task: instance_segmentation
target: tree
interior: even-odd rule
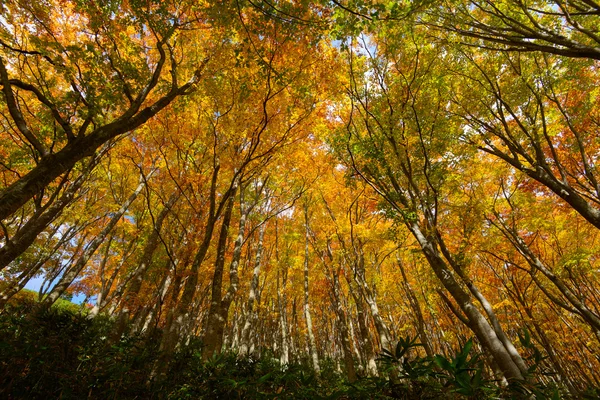
[[[371,185],[388,204],[387,212],[406,227],[416,239],[433,271],[458,305],[460,311],[457,315],[474,333],[507,379],[523,379],[528,368],[513,344],[504,332],[488,301],[467,274],[466,266],[460,256],[451,252],[441,229],[440,215],[445,215],[441,201],[446,175],[444,171],[449,162],[448,155],[452,154],[451,145],[457,136],[455,122],[444,120],[444,77],[440,73],[432,80],[431,75],[437,68],[432,47],[424,45],[418,31],[408,30],[402,33],[383,30],[387,38],[406,36],[408,40],[391,39],[387,42],[380,38],[374,43],[365,44],[364,49],[368,69],[359,69],[358,63],[351,59],[349,93],[352,104],[346,133],[341,133],[340,153],[343,161],[362,179]],[[482,311],[475,304],[480,303]]]
[[[600,39],[596,31],[597,16],[600,11],[600,4],[594,1],[581,0],[571,1],[558,0],[525,2],[517,0],[512,0],[500,3],[489,0],[446,1],[445,2],[427,9],[420,22],[437,28],[449,33],[448,39],[484,49],[505,52],[541,52],[576,58],[600,59],[600,53],[598,46]]]
[[[463,117],[467,127],[461,138],[483,151],[502,160],[552,191],[594,226],[600,227],[600,190],[592,154],[596,151],[598,144],[592,132],[597,123],[593,105],[595,97],[591,92],[573,92],[575,82],[581,87],[595,86],[596,78],[588,61],[563,61],[550,56],[525,56],[484,53],[484,58],[463,51],[462,59],[466,60],[457,76],[454,99],[457,114]]]
[[[18,2],[2,3],[6,21],[0,33],[2,52],[0,59],[0,77],[7,115],[3,113],[5,124],[10,127],[10,136],[17,147],[26,149],[27,167],[17,172],[7,165],[3,172],[7,186],[0,191],[0,220],[8,218],[35,196],[41,202],[56,179],[73,169],[79,161],[94,154],[97,149],[112,139],[138,128],[180,96],[191,93],[209,58],[181,61],[181,43],[187,39],[179,31],[196,18],[187,6],[181,7],[171,3],[145,2],[122,3],[117,1],[105,4],[70,2],[60,7],[56,4],[28,6]]]

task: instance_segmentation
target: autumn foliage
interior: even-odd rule
[[[278,381],[258,392],[239,390],[239,397],[281,396],[314,385],[301,398],[383,395],[402,398],[507,396],[573,398],[597,395],[600,345],[600,179],[599,4],[593,1],[316,1],[53,1],[14,1],[0,3],[0,296],[2,343],[38,340],[24,334],[34,322],[64,324],[66,335],[75,335],[71,345],[95,360],[113,357],[122,361],[87,370],[97,380],[101,369],[119,365],[136,373],[125,396],[163,390],[160,396],[201,396],[212,391],[210,367],[226,369],[245,359],[248,381],[259,385],[293,375],[294,390]],[[1,361],[5,394],[17,393],[12,385],[34,370],[23,357],[20,371]],[[74,295],[81,304],[66,317],[55,308]],[[327,389],[327,374],[337,374],[342,390]],[[190,375],[189,387],[173,378],[176,367]],[[66,396],[67,380],[62,390],[49,380],[55,397]],[[53,337],[69,360],[70,344]],[[23,289],[38,290],[35,301]],[[124,351],[104,354],[111,345]]]

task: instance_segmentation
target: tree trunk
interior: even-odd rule
[[[138,297],[142,286],[145,273],[151,265],[153,256],[160,243],[160,233],[164,222],[171,209],[179,197],[179,193],[175,192],[171,196],[160,212],[155,221],[143,251],[135,269],[122,283],[116,291],[119,300],[122,298],[121,302],[123,306],[117,319],[116,330],[119,338],[126,330],[126,326],[130,318],[131,313],[136,313],[138,308],[140,307]]]
[[[261,267],[262,255],[264,243],[265,224],[263,223],[259,231],[259,238],[257,246],[255,262],[247,301],[245,306],[244,319],[244,324],[241,332],[240,345],[240,355],[244,355],[249,354],[251,347],[251,334],[254,333],[254,327],[257,317],[255,307],[255,302],[259,293],[259,276]]]
[[[403,284],[402,284],[410,306],[413,311],[416,322],[416,327],[423,346],[428,357],[433,357],[434,355],[429,339],[426,333],[425,322],[420,304],[407,278],[402,262],[398,257],[397,262],[403,278]]]
[[[378,376],[378,369],[375,360],[375,350],[370,337],[369,329],[367,325],[367,318],[364,306],[364,301],[358,289],[356,289],[356,282],[350,279],[348,275],[344,274],[357,309],[357,318],[360,338],[359,341],[359,347],[362,352],[362,357],[367,373],[371,376]]]
[[[356,382],[357,378],[356,371],[354,365],[354,361],[350,341],[350,337],[346,317],[346,313],[340,300],[339,278],[338,277],[340,270],[336,271],[333,271],[333,280],[332,289],[335,309],[338,319],[340,329],[341,345],[343,352],[343,358],[347,376],[350,383]]]
[[[86,136],[79,136],[69,141],[67,145],[57,152],[43,156],[39,163],[25,175],[0,192],[0,221],[5,219],[14,213],[34,196],[42,191],[52,182],[62,174],[74,167],[76,163],[86,157],[92,156],[99,147],[116,137],[133,130],[142,125],[171,103],[176,98],[187,93],[200,78],[200,73],[207,61],[203,62],[190,81],[179,87],[174,87],[164,96],[140,110],[142,103],[158,82],[164,60],[157,64],[157,69],[148,85],[143,90],[135,104],[114,121],[99,127]]]
[[[391,341],[389,331],[386,324],[380,314],[378,305],[374,297],[371,289],[368,285],[364,277],[364,267],[361,266],[359,270],[355,270],[353,275],[363,297],[369,307],[380,341],[380,345],[382,349],[391,350]]]
[[[0,249],[0,271],[4,268],[29,248],[41,232],[51,224],[73,200],[77,192],[88,178],[89,174],[95,165],[93,159],[86,171],[79,176],[63,193],[60,198],[50,205],[36,212],[18,232]]]
[[[160,318],[161,310],[166,298],[172,282],[172,274],[168,271],[162,281],[155,297],[155,304],[139,309],[132,319],[133,321],[130,332],[135,333],[142,333],[147,332],[151,325]],[[169,266],[171,261],[169,259]]]
[[[520,368],[513,359],[513,357],[499,338],[493,328],[471,301],[469,294],[463,290],[453,276],[446,263],[439,254],[435,244],[425,237],[417,223],[413,221],[406,224],[421,247],[424,254],[437,277],[452,296],[466,316],[469,322],[469,327],[475,334],[481,343],[491,355],[507,379],[523,379],[523,374]]]
[[[46,298],[42,302],[42,306],[49,307],[60,297],[76,278],[83,269],[91,257],[113,229],[132,203],[143,189],[145,185],[145,181],[151,176],[154,170],[146,178],[141,177],[137,188],[123,204],[119,210],[113,214],[108,224],[88,245],[81,256],[74,265],[68,268],[58,282],[52,289]]]
[[[281,344],[280,357],[280,365],[287,365],[289,362],[289,343],[287,317],[287,295],[286,291],[287,281],[287,265],[285,265],[285,269],[282,274],[280,287],[280,272],[278,269],[277,282],[277,302],[280,333]]]
[[[315,372],[319,375],[320,371],[319,362],[315,339],[313,331],[312,320],[309,302],[309,234],[308,211],[308,204],[305,204],[304,212],[305,218],[305,244],[304,267],[304,313],[307,329],[307,335],[309,347],[309,352]]]
[[[98,314],[100,310],[102,304],[105,300],[105,297],[107,293],[106,283],[104,277],[106,265],[110,256],[110,249],[112,242],[114,238],[114,231],[110,236],[105,246],[103,258],[100,264],[99,272],[99,276],[101,281],[101,285],[100,289],[97,294],[96,303],[88,315],[89,318],[95,318]],[[123,256],[123,261],[125,258]]]
[[[227,245],[228,234],[235,197],[232,195],[225,210],[217,247],[217,255],[211,288],[211,299],[203,341],[204,348],[202,354],[202,358],[206,360],[213,356],[213,354],[220,352],[222,343],[225,321],[222,314],[222,283]]]
[[[217,191],[217,181],[220,168],[218,164],[213,169],[209,199],[210,205],[206,224],[204,228],[204,235],[193,261],[186,281],[184,285],[183,292],[172,314],[172,318],[168,319],[165,325],[160,347],[161,354],[157,366],[161,373],[167,368],[168,362],[172,354],[175,349],[179,339],[180,330],[186,326],[190,311],[197,290],[198,276],[200,267],[208,252],[216,222],[222,210],[222,206],[227,202],[231,194],[229,190],[222,197],[218,206],[216,205]]]

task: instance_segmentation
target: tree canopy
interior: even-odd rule
[[[79,296],[87,320],[110,319],[109,343],[123,343],[124,338],[141,337],[154,342],[156,354],[144,378],[149,382],[167,382],[178,354],[199,339],[203,363],[231,350],[242,356],[271,354],[282,366],[302,361],[318,374],[332,361],[351,384],[364,376],[379,376],[415,395],[419,379],[443,380],[446,372],[456,379],[451,393],[479,397],[478,386],[519,387],[520,395],[580,397],[599,390],[600,312],[600,236],[599,115],[600,5],[593,1],[419,1],[360,0],[199,2],[195,1],[114,0],[101,2],[72,0],[10,1],[0,3],[0,308],[7,314],[27,288],[38,282],[36,312],[49,312],[61,299]]]

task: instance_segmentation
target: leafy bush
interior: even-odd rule
[[[18,303],[12,302],[0,316],[0,377],[0,397],[8,395],[15,398],[105,398],[116,397],[124,393],[134,393],[139,387],[138,380],[140,373],[145,374],[146,366],[153,361],[145,342],[140,338],[125,338],[119,342],[111,344],[108,339],[113,327],[113,322],[103,317],[88,319],[79,306],[62,304],[48,309],[40,308],[36,302],[30,299],[22,299]]]
[[[113,320],[100,316],[90,320],[79,306],[64,304],[48,309],[39,309],[33,296],[24,295],[8,305],[0,315],[0,398],[27,399],[134,399],[413,399],[488,399],[561,399],[560,388],[542,385],[531,379],[501,387],[494,381],[486,378],[482,356],[473,351],[473,342],[469,340],[449,358],[443,356],[423,357],[413,350],[421,346],[413,337],[401,339],[393,351],[384,351],[379,360],[382,373],[380,377],[363,377],[353,384],[347,381],[334,360],[322,359],[322,372],[318,377],[307,361],[281,366],[271,352],[266,351],[257,359],[232,353],[219,354],[206,361],[202,359],[202,343],[195,338],[173,355],[165,376],[155,377],[152,372],[159,358],[160,331],[153,332],[151,336],[124,336],[117,340],[111,334],[115,328]],[[545,372],[539,365],[544,360],[525,331],[520,339],[526,351],[531,375]],[[596,398],[598,392],[591,388],[582,398]]]
[[[116,341],[110,339],[115,323],[102,315],[91,320],[77,307],[63,305],[42,310],[32,297],[24,297],[8,306],[0,316],[0,397],[36,399],[78,399],[153,398],[186,399],[300,399],[385,398],[382,392],[385,382],[369,379],[350,385],[336,372],[332,361],[323,367],[323,376],[317,376],[307,364],[291,364],[284,367],[269,353],[265,353],[258,359],[241,357],[234,353],[219,354],[203,363],[201,354],[202,344],[195,338],[174,355],[166,375],[160,379],[152,376],[152,370],[159,356],[160,331],[151,336],[125,336]]]

